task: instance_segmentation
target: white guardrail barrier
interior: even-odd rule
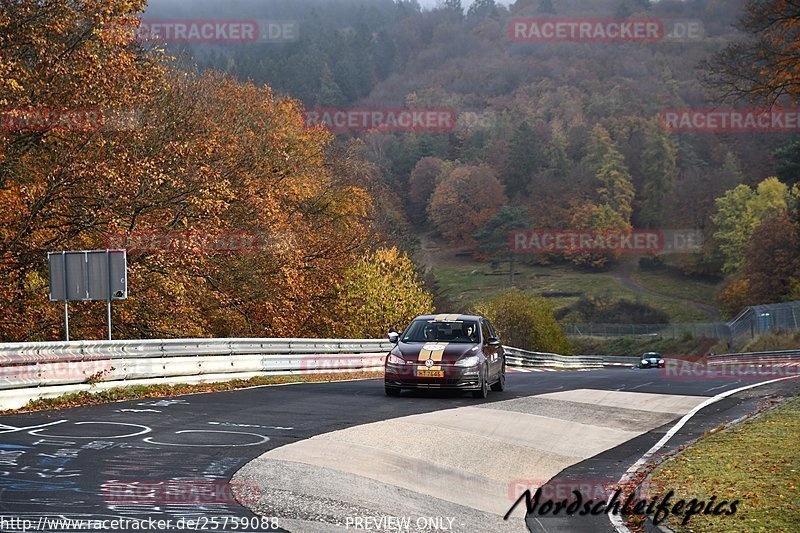
[[[512,347],[504,346],[507,362],[510,366],[531,367],[570,368],[603,368],[603,356],[565,356],[549,353],[532,352]]]
[[[764,365],[771,365],[793,363],[800,361],[800,349],[796,350],[789,350],[766,352],[740,353],[730,354],[717,354],[707,356],[709,365],[747,364]]]
[[[384,358],[393,345],[387,341],[371,339],[353,340],[329,339],[192,339],[15,343],[0,344],[0,409],[22,408],[30,399],[53,397],[72,392],[97,391],[118,386],[214,382],[273,375],[319,374],[383,370]]]
[[[29,400],[83,391],[93,392],[120,386],[212,382],[246,379],[257,376],[382,371],[386,355],[393,345],[386,340],[374,339],[186,339],[52,342],[0,344],[0,409],[22,408]],[[505,346],[509,366],[571,368],[581,367],[602,368],[602,357],[572,357],[532,352]]]
[[[92,392],[127,385],[142,385],[214,382],[273,375],[328,374],[358,371],[381,372],[386,354],[393,346],[388,340],[372,339],[190,339],[16,343],[0,344],[0,409],[22,408],[31,399],[54,397],[67,393],[86,391]],[[505,346],[508,366],[526,367],[575,368],[598,368],[620,361],[636,363],[637,357],[572,356],[533,352]],[[709,364],[750,361],[768,363],[800,357],[798,350],[755,354],[731,354],[711,356]]]

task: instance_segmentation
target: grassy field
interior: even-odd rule
[[[676,301],[669,297],[677,297],[693,302],[714,305],[717,286],[707,282],[679,279],[668,273],[634,271],[633,280],[646,286],[648,290],[659,294],[639,295],[620,284],[612,272],[594,273],[560,265],[551,267],[518,265],[515,285],[527,293],[546,296],[550,293],[556,293],[550,299],[558,309],[576,303],[581,295],[600,296],[610,299],[626,299],[647,304],[666,313],[671,322],[699,322],[710,321],[707,314],[683,301]],[[437,263],[432,269],[433,276],[445,296],[457,307],[456,311],[465,311],[478,301],[490,298],[510,285],[508,274],[494,276],[490,264],[465,260]]]
[[[674,458],[660,466],[652,475],[650,488],[651,498],[675,489],[675,500],[696,498],[707,502],[713,496],[717,497],[716,502],[739,500],[737,511],[731,516],[694,515],[685,526],[672,517],[662,524],[678,532],[786,532],[797,531],[800,520],[800,448],[797,439],[800,434],[800,398],[793,398],[777,408],[757,418],[730,429],[710,434]]]
[[[632,278],[642,285],[655,292],[672,295],[676,297],[708,304],[714,305],[719,287],[717,284],[691,280],[668,272],[654,271],[646,271],[638,270],[633,273]]]

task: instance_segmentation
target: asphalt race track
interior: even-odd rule
[[[77,524],[51,522],[59,518],[152,520],[135,529],[130,522],[105,531],[156,531],[169,529],[203,531],[269,531],[276,523],[286,531],[396,531],[403,522],[371,521],[387,516],[410,520],[410,531],[612,531],[608,517],[524,517],[524,503],[505,522],[502,518],[522,489],[546,484],[615,481],[684,414],[709,397],[753,382],[667,379],[659,370],[611,369],[509,374],[505,393],[491,393],[487,402],[444,392],[404,392],[400,398],[386,398],[381,380],[283,385],[164,399],[140,400],[0,417],[0,530],[11,531],[33,530],[59,532],[80,530]],[[791,379],[741,392],[701,410],[665,447],[665,452],[724,422],[739,418],[770,397],[798,393],[800,380]],[[213,486],[216,496],[192,502],[185,492],[170,493],[167,487]],[[232,499],[232,491],[245,505],[276,521],[263,520]]]

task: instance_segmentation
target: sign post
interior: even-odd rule
[[[66,340],[69,340],[69,324],[68,301],[106,301],[107,311],[108,340],[112,339],[111,304],[113,300],[127,299],[127,259],[125,250],[96,250],[94,251],[78,251],[48,252],[50,291],[50,301],[64,301],[65,333]]]

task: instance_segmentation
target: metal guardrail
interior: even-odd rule
[[[533,367],[576,368],[603,368],[603,356],[565,356],[549,353],[532,352],[512,347],[504,346],[507,361],[510,366]]]
[[[49,342],[0,344],[0,409],[21,407],[31,399],[57,396],[69,392],[94,391],[132,384],[167,384],[208,382],[250,378],[254,376],[333,373],[382,370],[385,356],[393,345],[386,340],[374,339],[238,339],[188,339]],[[546,354],[505,347],[509,366],[571,368],[602,368],[602,358],[598,356],[567,357],[556,354]]]
[[[602,356],[605,365],[614,365],[627,364],[634,365],[638,364],[641,360],[641,356]]]
[[[800,349],[796,350],[789,350],[765,352],[736,353],[730,354],[717,354],[707,356],[708,364],[713,365],[736,364],[756,364],[760,365],[775,364],[781,364],[789,362],[800,362]]]
[[[0,410],[21,407],[30,399],[57,396],[68,392],[96,391],[124,385],[137,384],[192,383],[247,379],[255,376],[332,373],[382,370],[385,357],[393,345],[386,340],[372,339],[189,339],[20,343],[0,344]],[[594,355],[564,356],[558,354],[534,352],[505,346],[508,366],[564,368],[601,368],[605,365],[636,364],[639,357],[607,357]],[[787,351],[746,354],[726,354],[709,356],[709,365],[745,361],[766,364],[800,358],[800,349]]]
[[[188,339],[19,343],[0,344],[0,409],[19,408],[31,399],[57,396],[69,392],[92,391],[133,384],[168,384],[224,381],[270,375],[315,374],[382,370],[385,357],[392,345],[389,341],[370,339],[246,339]]]

